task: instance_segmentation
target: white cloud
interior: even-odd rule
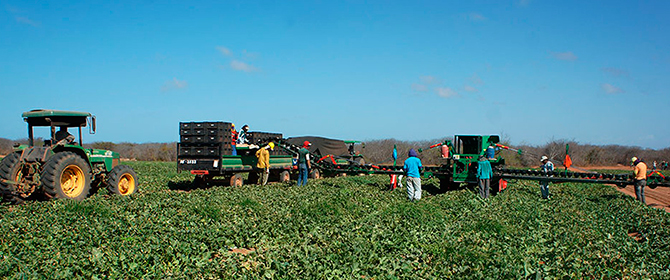
[[[16,16],[15,18],[18,23],[20,23],[30,25],[34,27],[39,27],[41,24],[38,22],[32,20],[25,17]]]
[[[470,79],[471,82],[476,85],[483,85],[484,83],[475,72],[472,77]]]
[[[230,64],[230,67],[233,69],[238,71],[251,72],[259,71],[259,69],[253,66],[241,61],[236,60],[232,60]]]
[[[470,92],[478,92],[478,89],[468,85],[465,85],[464,88],[465,91]]]
[[[421,76],[420,79],[423,84],[431,85],[432,84],[436,84],[440,83],[439,79],[436,78],[436,77],[428,75],[429,76]]]
[[[414,91],[424,92],[428,91],[428,89],[426,85],[413,83],[411,86]]]
[[[629,73],[627,70],[611,67],[603,67],[605,68],[601,68],[601,71],[615,77],[629,77]]]
[[[605,84],[601,84],[601,87],[606,93],[611,94],[623,93],[624,92],[622,89],[607,83],[603,83]]]
[[[216,49],[224,55],[227,56],[231,56],[232,54],[232,53],[228,48],[221,46],[217,46]]]
[[[570,51],[566,52],[551,52],[551,55],[555,58],[560,60],[573,61],[577,60],[578,57]]]
[[[20,9],[14,6],[8,5],[4,6],[6,7],[6,11],[7,11],[13,14],[17,14],[23,12]]]
[[[471,13],[467,15],[467,18],[471,21],[484,21],[488,19],[481,14],[477,13]]]
[[[455,91],[450,88],[445,87],[443,88],[436,88],[436,94],[441,97],[446,98],[451,98],[459,96],[459,94]]]
[[[518,0],[517,3],[520,6],[524,7],[529,5],[531,1],[532,0]]]
[[[173,80],[168,81],[161,87],[161,91],[165,92],[167,91],[183,89],[188,87],[188,83],[187,82],[182,80],[178,80],[174,77]]]
[[[248,52],[247,50],[243,50],[243,55],[247,58],[251,59],[255,59],[259,57],[259,54],[254,52]]]

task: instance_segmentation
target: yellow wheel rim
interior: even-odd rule
[[[135,189],[136,184],[135,183],[135,178],[129,174],[125,173],[120,177],[118,185],[118,190],[121,195],[129,195],[133,193]]]
[[[86,180],[83,172],[81,168],[75,165],[70,165],[65,168],[61,174],[60,179],[61,187],[65,195],[71,198],[78,197],[83,192]]]

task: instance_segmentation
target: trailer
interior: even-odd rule
[[[240,186],[247,182],[256,182],[259,178],[256,167],[258,162],[255,152],[271,142],[279,142],[282,138],[282,134],[265,132],[249,132],[248,138],[251,145],[242,147],[233,147],[232,142],[232,123],[217,121],[211,122],[203,121],[201,122],[179,122],[180,141],[177,146],[177,172],[188,172],[195,175],[194,184],[201,187],[213,182],[221,183],[233,186]],[[293,156],[280,149],[270,150],[270,167],[269,182],[284,182],[289,181],[295,168],[293,164]],[[237,155],[233,155],[233,148],[237,149]]]

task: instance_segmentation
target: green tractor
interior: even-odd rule
[[[95,133],[96,126],[95,117],[89,113],[83,112],[48,110],[32,110],[21,115],[28,124],[28,145],[15,145],[15,151],[4,157],[0,163],[0,190],[5,201],[17,204],[29,199],[45,199],[60,198],[76,200],[83,200],[92,192],[101,187],[107,187],[110,192],[122,196],[127,196],[136,192],[138,187],[137,175],[131,167],[126,165],[119,165],[119,154],[113,151],[98,149],[85,149],[82,144],[82,127],[89,127],[89,133]],[[48,130],[50,136],[40,143],[36,143],[34,136],[34,130]],[[69,127],[78,130],[78,140],[68,132]]]

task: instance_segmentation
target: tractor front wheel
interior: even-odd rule
[[[43,169],[41,176],[42,184],[47,198],[63,198],[77,200],[84,200],[88,195],[90,190],[91,178],[91,172],[89,164],[83,158],[76,154],[71,152],[59,152],[48,159]]]
[[[107,187],[110,193],[125,196],[131,195],[137,191],[138,183],[138,177],[136,173],[130,166],[126,165],[118,165],[112,169],[108,176],[107,183]]]

